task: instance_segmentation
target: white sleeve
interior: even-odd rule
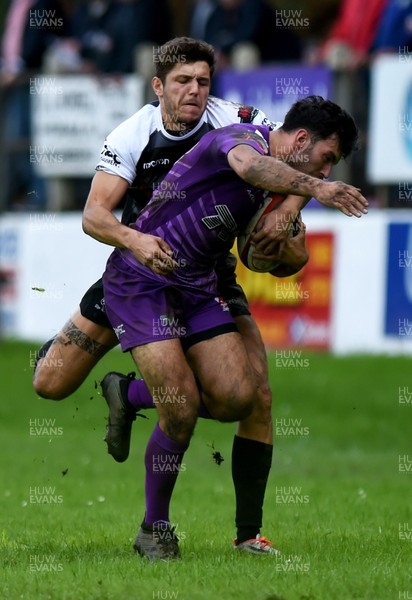
[[[148,142],[152,128],[152,124],[154,116],[155,107],[149,104],[145,106],[131,117],[122,123],[107,136],[102,149],[100,160],[96,167],[96,171],[103,171],[110,174],[119,176],[128,181],[131,186],[136,176],[136,166],[140,158],[141,154]]]
[[[259,125],[268,125],[272,129],[277,129],[283,124],[280,122],[273,122],[268,119],[263,111],[257,108],[225,100],[211,96],[209,96],[207,107],[208,122],[215,128],[222,127],[231,124],[243,122]]]

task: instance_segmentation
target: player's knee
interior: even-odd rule
[[[251,413],[253,409],[253,402],[251,401],[241,403],[237,401],[231,405],[227,405],[220,407],[215,411],[216,419],[222,422],[232,422],[241,421],[247,418]]]
[[[54,337],[49,340],[37,351],[33,374],[33,388],[40,397],[47,399],[59,400],[65,397],[62,390],[57,388],[55,379],[53,375],[52,369],[50,369],[50,361],[47,357],[49,350],[53,343],[55,338]]]
[[[180,443],[188,443],[193,433],[196,421],[196,417],[192,419],[185,419],[182,417],[175,416],[171,418],[166,418],[162,421],[166,435],[167,435],[174,440]]]
[[[254,409],[254,413],[257,417],[259,421],[271,421],[272,394],[271,390],[266,379],[258,385],[255,402]]]
[[[186,404],[180,404],[177,411],[173,406],[172,410],[168,411],[162,415],[160,422],[163,424],[165,433],[170,437],[176,441],[183,443],[189,442],[194,430],[197,418],[197,414],[198,412],[197,407]]]
[[[57,379],[52,375],[48,369],[42,369],[42,359],[37,364],[33,378],[33,387],[36,393],[41,397],[45,399],[56,400],[61,400],[67,397],[68,393],[59,383]]]
[[[37,360],[34,372],[32,384],[35,391],[39,396],[45,399],[56,400],[60,400],[64,399],[72,393],[75,389],[72,384],[68,385],[66,384],[59,371],[59,367],[51,366],[48,361],[46,356]]]
[[[225,395],[221,395],[219,401],[215,404],[216,408],[214,415],[219,421],[226,422],[231,422],[243,420],[249,416],[253,410],[255,393],[256,391],[254,385],[245,385],[241,389],[233,390]]]
[[[63,400],[67,395],[64,390],[59,387],[54,381],[52,377],[48,376],[44,376],[41,369],[36,369],[33,378],[33,387],[37,395],[48,400]]]

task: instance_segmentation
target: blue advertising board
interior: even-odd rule
[[[406,223],[390,223],[389,228],[386,289],[385,324],[385,335],[395,335],[403,340],[412,340],[412,224]]]
[[[287,111],[294,102],[308,95],[319,95],[325,98],[331,98],[331,73],[329,69],[322,66],[316,67],[282,64],[282,66],[267,66],[258,68],[251,71],[243,72],[227,70],[218,75],[216,85],[216,95],[225,99],[248,105],[252,105],[262,110],[271,121],[282,121]]]
[[[325,98],[331,98],[332,80],[330,69],[322,66],[316,67],[293,65],[267,66],[245,72],[226,70],[217,76],[216,95],[230,101],[253,106],[262,110],[271,121],[283,121],[285,115],[294,102],[309,95],[319,95]],[[311,200],[306,208],[323,208],[318,202]]]

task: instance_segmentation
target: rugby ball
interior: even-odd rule
[[[258,259],[254,257],[254,247],[251,243],[251,234],[255,229],[261,218],[277,208],[284,200],[286,196],[279,194],[269,194],[264,200],[262,205],[250,220],[243,231],[237,236],[237,246],[239,257],[243,264],[250,270],[260,273],[270,272],[280,264],[279,260],[275,262],[272,260]]]

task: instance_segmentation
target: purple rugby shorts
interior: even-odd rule
[[[158,341],[181,338],[183,344],[185,339],[210,330],[218,330],[227,326],[226,331],[236,331],[227,303],[215,293],[196,287],[182,284],[168,276],[157,275],[147,267],[140,265],[133,267],[123,259],[120,252],[114,251],[109,258],[103,278],[105,308],[111,324],[118,338],[123,351],[142,345]]]

